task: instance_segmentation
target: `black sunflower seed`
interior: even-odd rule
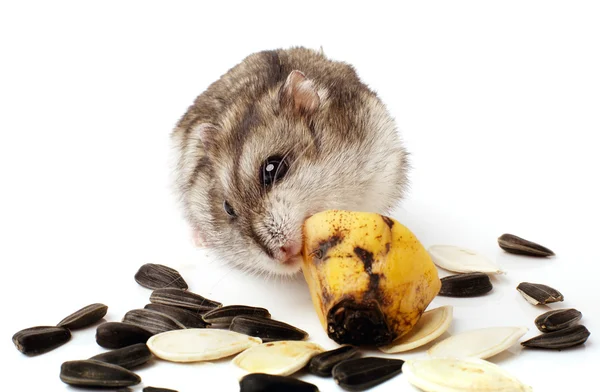
[[[382,383],[401,373],[404,361],[399,359],[393,359],[374,357],[359,358],[346,360],[334,366],[332,373],[335,382],[343,388],[350,391],[361,391],[373,387]]]
[[[147,341],[153,334],[149,331],[136,325],[118,322],[107,322],[98,326],[96,333],[96,341],[100,346],[111,349],[116,349],[140,343],[146,343]]]
[[[108,308],[106,305],[99,303],[95,303],[82,308],[79,310],[66,317],[57,324],[57,326],[66,328],[73,330],[83,328],[93,324],[102,319],[106,315]]]
[[[159,264],[148,263],[141,266],[135,275],[136,282],[142,286],[150,289],[169,288],[169,287],[173,288],[188,289],[188,285],[178,271],[172,268]]]
[[[236,316],[232,321],[229,328],[232,331],[252,336],[261,338],[263,342],[277,341],[282,340],[303,340],[308,337],[308,333],[289,324],[279,321],[266,318],[247,316]]]
[[[590,335],[590,333],[586,327],[582,325],[576,325],[556,331],[544,333],[521,343],[521,344],[526,347],[548,349],[563,349],[573,347],[585,343]]]
[[[560,330],[568,327],[578,322],[582,318],[582,314],[579,310],[572,309],[562,309],[549,311],[539,316],[535,319],[535,324],[538,329],[543,332],[550,332]]]
[[[153,291],[150,297],[150,302],[179,307],[195,311],[204,312],[223,306],[220,302],[213,301],[204,297],[189,291],[176,288],[164,288],[160,289],[157,289]]]
[[[202,316],[199,312],[173,306],[166,305],[160,304],[148,303],[144,308],[158,312],[169,316],[180,322],[182,324],[187,328],[205,328],[207,324],[202,318]]]
[[[441,279],[441,288],[438,295],[442,296],[457,297],[474,297],[483,295],[491,291],[493,287],[489,277],[487,274],[479,272],[471,272],[473,273],[458,274],[445,277]]]
[[[98,387],[118,387],[135,385],[141,383],[141,378],[136,374],[122,367],[113,364],[92,360],[78,360],[74,361],[69,361],[65,362],[61,365],[60,378],[64,383],[75,386]]]
[[[318,392],[318,388],[312,384],[292,377],[266,374],[262,373],[253,373],[245,376],[240,380],[240,392]]]
[[[507,252],[517,254],[538,257],[546,257],[553,256],[554,252],[545,247],[535,243],[511,234],[504,234],[498,238],[498,243],[501,248]]]
[[[235,316],[251,316],[265,318],[270,318],[271,316],[268,310],[263,308],[243,305],[230,305],[211,310],[203,315],[202,318],[206,323],[220,325],[229,325]]]
[[[147,362],[152,358],[152,354],[145,343],[139,343],[99,354],[88,359],[109,363],[129,369],[139,366]]]
[[[157,334],[176,329],[185,329],[184,325],[170,316],[153,310],[145,309],[135,309],[127,312],[121,322],[128,324],[136,325],[149,331],[153,334]]]
[[[527,301],[534,305],[545,304],[549,303],[560,302],[564,300],[563,295],[557,290],[549,286],[541,284],[525,282],[521,282],[517,287],[517,289]]]
[[[309,372],[316,375],[324,377],[330,377],[332,374],[332,370],[334,366],[343,361],[359,355],[359,350],[357,346],[345,345],[333,350],[323,352],[311,358],[308,365]]]
[[[21,330],[13,335],[12,340],[17,349],[24,354],[29,355],[36,355],[48,352],[68,342],[71,338],[71,334],[69,330],[63,327],[47,326],[39,326]]]

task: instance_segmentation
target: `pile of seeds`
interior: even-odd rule
[[[277,391],[319,392],[317,386],[293,377],[302,369],[320,377],[332,378],[343,390],[362,391],[388,381],[402,373],[411,384],[425,391],[433,391],[443,387],[458,391],[475,391],[473,385],[486,386],[493,385],[496,390],[531,391],[529,387],[487,359],[513,346],[530,330],[524,326],[492,327],[462,332],[435,343],[428,351],[425,358],[406,360],[370,356],[362,358],[360,348],[345,344],[328,351],[309,341],[307,332],[275,318],[265,308],[243,305],[225,305],[188,290],[188,285],[178,271],[160,264],[143,264],[135,275],[135,281],[142,286],[153,290],[146,306],[126,312],[120,321],[104,322],[97,327],[95,338],[98,345],[111,350],[83,359],[67,361],[61,365],[60,378],[64,383],[80,387],[127,387],[143,382],[133,370],[155,358],[172,362],[200,362],[232,357],[231,362],[241,371],[240,392]],[[437,267],[458,273],[441,279],[442,285],[438,295],[458,298],[482,296],[494,290],[489,275],[505,273],[483,255],[468,249],[446,245],[433,245],[428,250]],[[107,313],[108,306],[98,303],[85,307],[66,317],[55,326],[42,326],[23,329],[12,337],[17,349],[27,355],[40,355],[61,346],[71,339],[71,330],[88,327],[102,319]],[[585,343],[591,333],[580,323],[583,314],[575,308],[550,310],[538,316],[533,323],[542,334],[521,343],[525,348],[564,349]],[[413,350],[438,339],[452,324],[453,306],[442,306],[425,311],[419,321],[410,332],[390,344],[377,348],[384,353],[393,354]],[[537,257],[554,256],[553,252],[547,248],[511,234],[505,234],[498,238],[498,245],[508,253]],[[530,304],[537,305],[563,301],[564,297],[557,289],[538,283],[522,282],[516,288]],[[178,392],[171,389],[146,386],[143,392]]]

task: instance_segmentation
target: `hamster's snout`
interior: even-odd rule
[[[299,241],[291,240],[286,243],[285,245],[280,247],[279,250],[275,256],[278,261],[285,263],[289,261],[296,256],[300,255],[301,248],[301,244]]]

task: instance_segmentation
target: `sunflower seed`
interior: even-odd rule
[[[528,302],[534,305],[545,304],[549,303],[560,302],[564,300],[563,295],[557,290],[547,285],[525,282],[518,284],[517,289]]]
[[[100,325],[97,329],[95,338],[98,345],[111,349],[115,349],[124,347],[139,343],[146,343],[147,341],[153,334],[147,330],[136,325],[118,322],[108,322]]]
[[[179,307],[196,311],[205,312],[222,306],[222,304],[218,302],[210,300],[197,294],[184,290],[176,288],[161,288],[153,291],[150,297],[150,302]]]
[[[480,272],[473,272],[471,273],[459,274],[445,277],[441,279],[441,288],[438,295],[442,296],[457,297],[474,297],[483,295],[491,291],[493,287],[489,277],[487,274]]]
[[[373,357],[360,358],[345,360],[334,366],[332,373],[335,382],[343,388],[352,391],[361,391],[378,385],[388,380],[401,373],[404,362],[404,360]]]
[[[493,356],[513,346],[528,331],[528,327],[488,327],[459,333],[441,341],[433,346],[428,350],[428,354],[433,357],[468,358],[466,357],[485,359]]]
[[[67,328],[71,330],[83,328],[95,323],[100,320],[106,315],[108,308],[106,305],[99,303],[95,303],[82,308],[60,321],[56,326]]]
[[[263,373],[275,375],[288,376],[304,368],[311,358],[325,350],[317,344],[303,341],[278,341],[274,342],[265,343],[251,347],[237,355],[233,360],[233,364],[248,373]]]
[[[64,383],[75,386],[98,387],[116,387],[137,385],[141,382],[141,378],[136,374],[122,367],[113,364],[92,360],[78,360],[74,361],[69,361],[65,362],[61,365],[60,378]]]
[[[469,249],[450,245],[433,245],[427,248],[432,260],[437,266],[450,271],[461,273],[478,272],[498,274],[502,274],[504,272],[489,259],[481,254]]]
[[[413,359],[407,360],[403,367],[403,374],[412,385],[424,391],[431,392],[435,391],[490,392],[531,392],[532,388],[524,384],[499,366],[485,360],[473,358],[458,359],[452,358],[432,358],[428,359]]]
[[[159,304],[150,303],[145,305],[144,309],[152,310],[169,316],[177,320],[187,328],[203,328],[207,326],[207,323],[202,319],[202,315],[194,311],[173,306]]]
[[[549,311],[539,316],[535,320],[535,325],[540,331],[545,332],[557,331],[568,327],[578,322],[582,318],[582,314],[579,310],[572,309],[562,309]]]
[[[142,343],[136,344],[113,350],[99,354],[88,359],[109,363],[129,369],[139,366],[147,362],[151,359],[152,355],[146,344]]]
[[[290,392],[319,392],[318,388],[313,384],[287,376],[282,376],[259,373],[254,373],[244,376],[240,381],[240,392],[277,392],[281,391]]]
[[[141,266],[134,277],[137,283],[144,287],[151,289],[167,288],[169,287],[183,289],[188,289],[188,285],[178,271],[172,268],[159,264],[148,263]]]
[[[171,389],[163,388],[148,386],[143,389],[142,392],[178,392],[178,391]]]
[[[185,329],[184,325],[170,316],[156,311],[145,309],[135,309],[127,312],[121,322],[129,324],[136,325],[147,330],[153,334],[156,334],[176,329]]]
[[[263,308],[241,305],[230,305],[214,309],[204,314],[202,317],[206,323],[218,325],[230,325],[234,317],[239,316],[250,316],[266,318],[270,318],[271,316],[268,310]]]
[[[21,330],[13,335],[12,340],[17,349],[24,354],[29,355],[36,355],[48,352],[68,342],[71,338],[71,334],[69,330],[63,327],[45,326],[39,326]]]
[[[249,316],[238,316],[232,319],[229,329],[233,331],[251,336],[262,338],[262,342],[266,342],[282,340],[303,340],[308,337],[308,333],[289,324],[279,321],[265,318]]]
[[[545,257],[554,256],[554,252],[543,246],[511,234],[504,234],[498,238],[498,243],[501,248],[507,252],[517,254],[538,257]]]
[[[582,325],[576,325],[567,328],[552,332],[548,332],[537,336],[521,343],[525,347],[549,349],[562,349],[580,345],[586,342],[586,341],[590,335],[590,333],[586,327]]]
[[[335,349],[324,352],[313,357],[310,361],[308,367],[309,372],[318,376],[329,377],[331,376],[333,367],[342,361],[352,358],[360,354],[357,346],[345,345]]]

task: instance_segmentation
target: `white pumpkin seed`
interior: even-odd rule
[[[322,347],[314,343],[303,341],[275,341],[254,346],[239,354],[233,359],[233,363],[242,370],[247,373],[262,373],[274,375],[288,376],[305,367],[312,357],[320,353],[325,351]]]
[[[427,392],[529,392],[534,390],[529,386],[524,384],[508,372],[497,365],[481,359],[471,358],[467,359],[443,358],[432,358],[430,359],[417,359],[407,360],[403,366],[403,374],[411,384]]]
[[[428,354],[433,357],[472,358],[486,359],[503,351],[514,345],[528,331],[528,327],[492,327],[468,331],[454,335],[436,344],[428,350]]]
[[[503,274],[504,272],[494,263],[486,257],[472,250],[461,247],[449,245],[432,245],[427,249],[433,261],[437,266],[450,271],[462,273],[481,272],[491,274]]]
[[[214,329],[198,328],[193,329],[182,329],[169,331],[152,336],[147,342],[147,346],[156,357],[173,362],[194,362],[214,360],[237,354],[246,349],[262,342],[259,338],[252,337],[231,331]]]
[[[424,312],[415,326],[405,335],[391,344],[379,347],[380,351],[390,354],[408,351],[422,346],[434,340],[443,334],[449,327],[451,323],[453,315],[453,306],[443,306]]]

